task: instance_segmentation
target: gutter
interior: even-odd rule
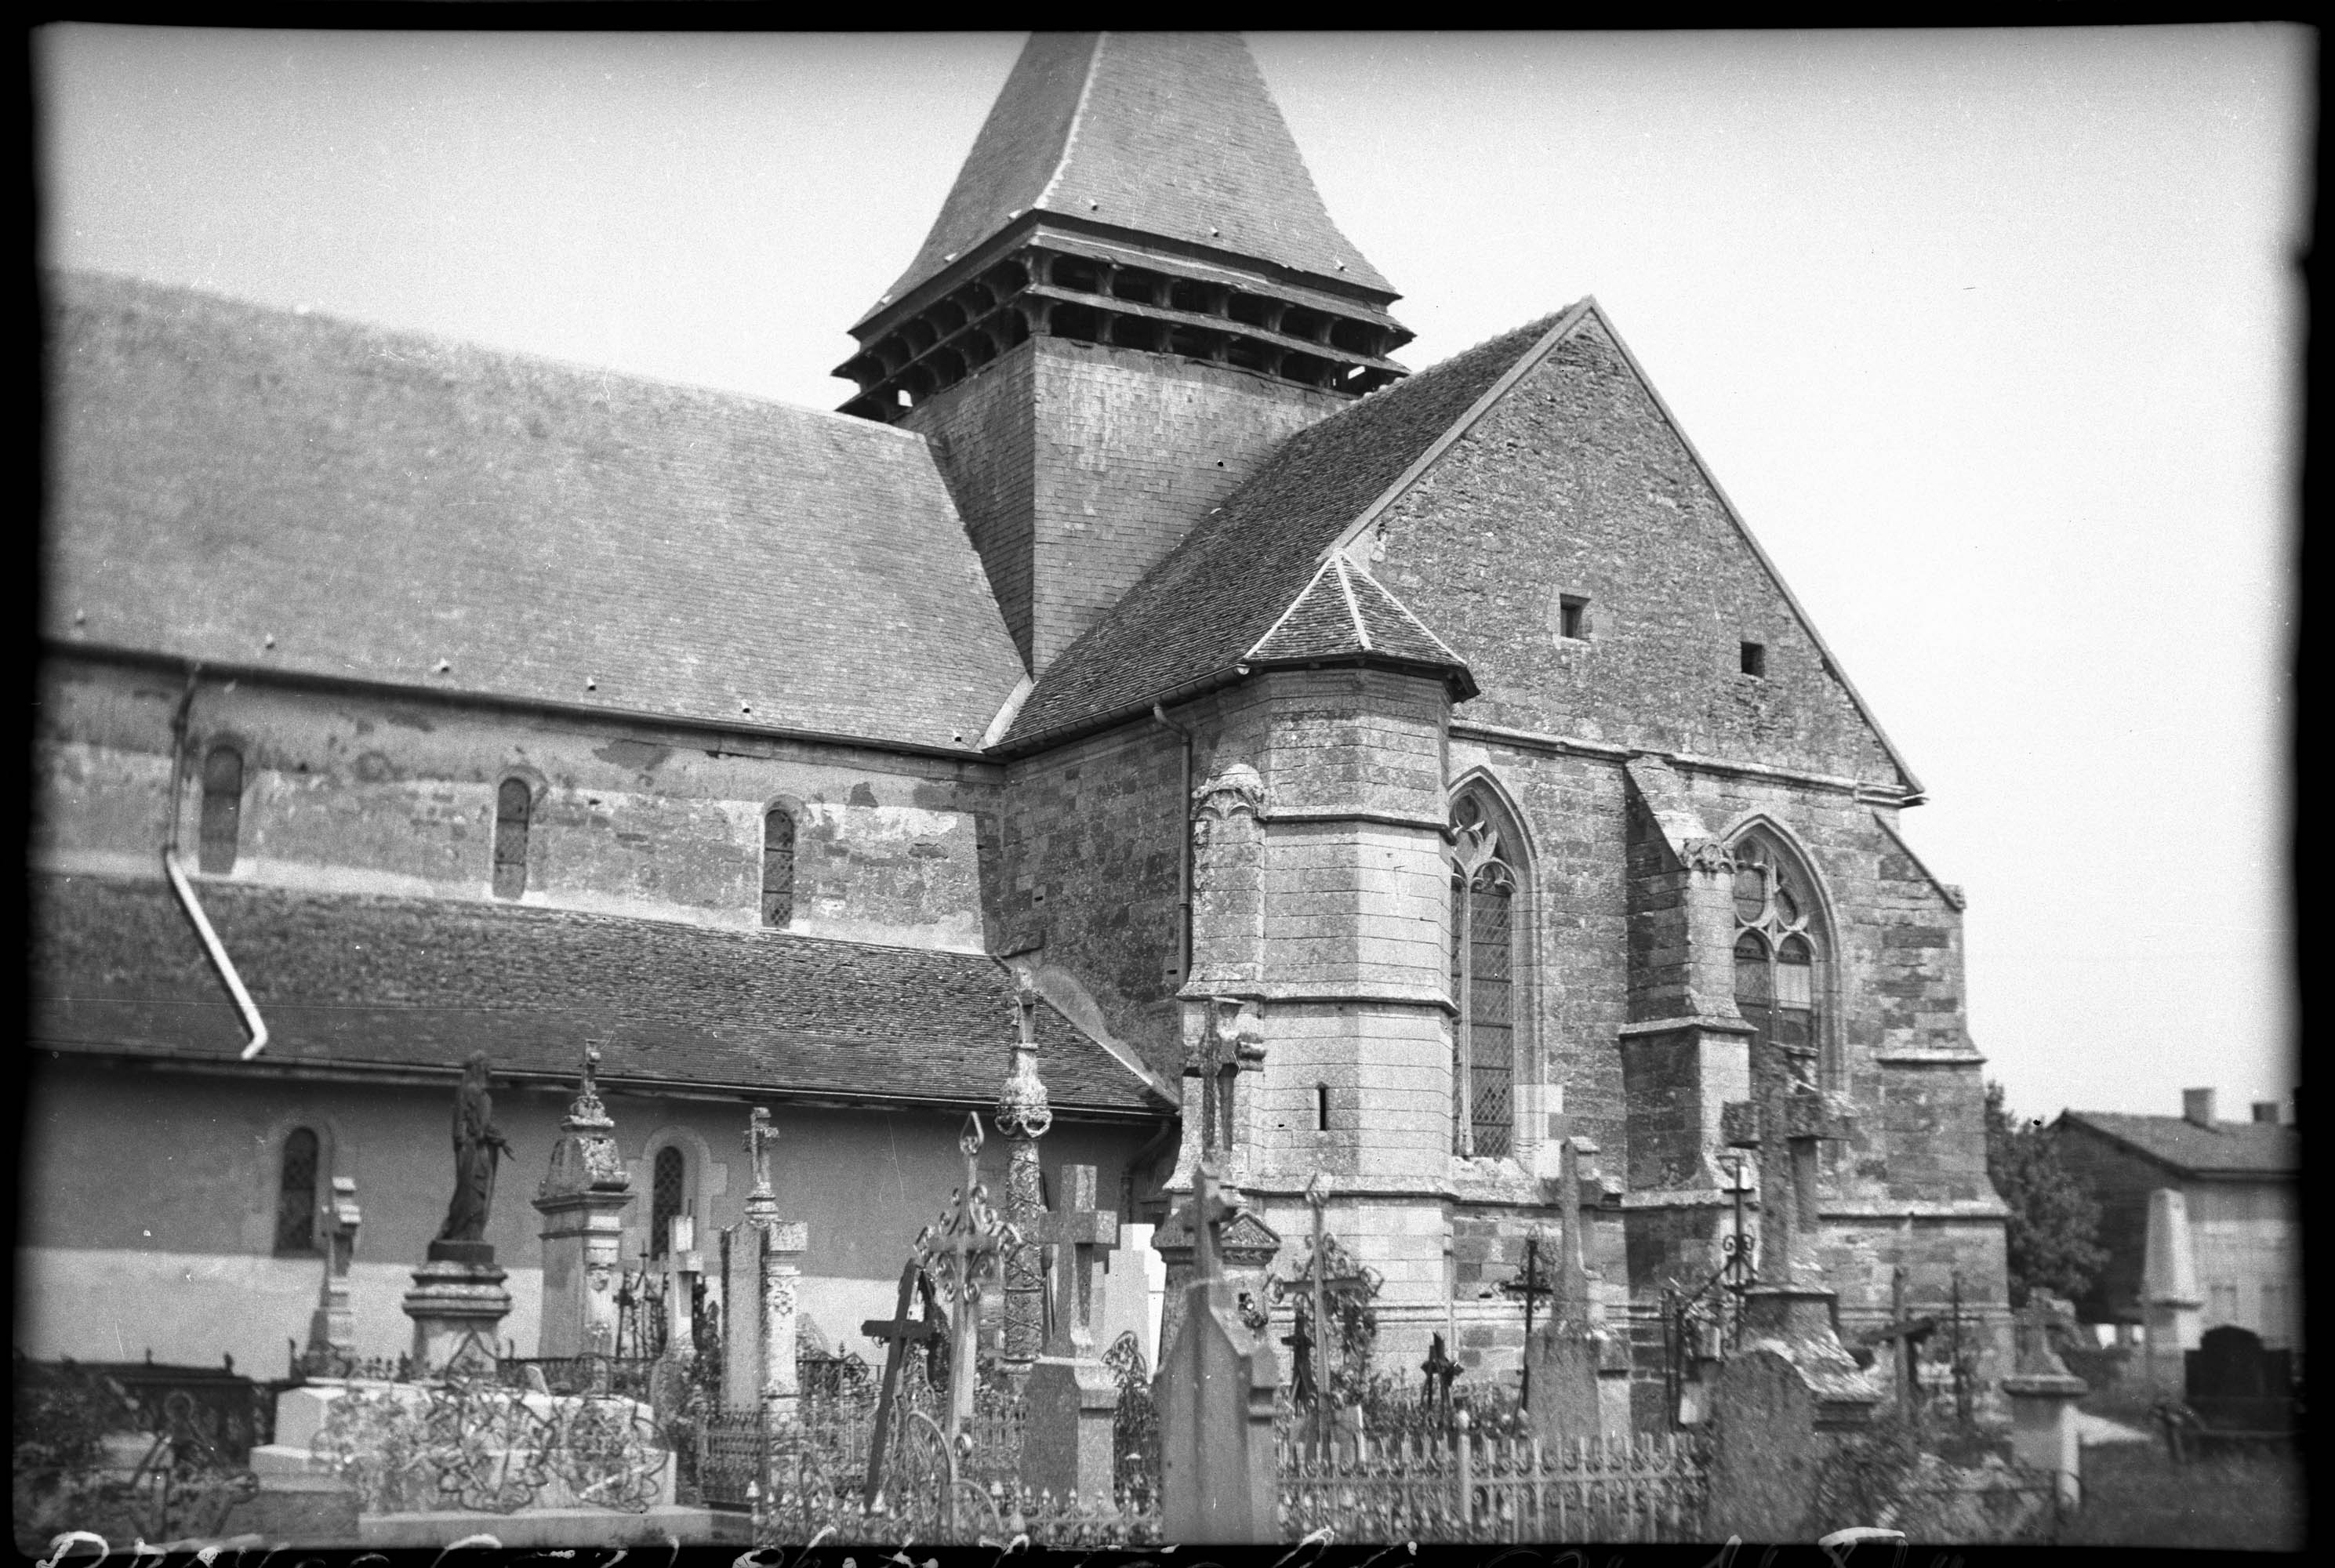
[[[240,1055],[247,1062],[258,1055],[269,1041],[269,1031],[183,870],[178,854],[181,805],[179,795],[184,775],[189,718],[202,667],[199,662],[189,666],[187,684],[172,717],[173,764],[165,845],[160,855],[165,874],[181,906],[192,923],[213,965],[228,990],[251,1037]]]

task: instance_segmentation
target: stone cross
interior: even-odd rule
[[[1103,1265],[1102,1253],[1118,1244],[1119,1220],[1117,1212],[1096,1207],[1096,1169],[1093,1166],[1073,1165],[1061,1167],[1063,1190],[1061,1205],[1039,1218],[1035,1233],[1040,1241],[1056,1247],[1055,1325],[1045,1352],[1083,1358],[1094,1354],[1093,1308],[1096,1273]]]
[[[325,1271],[318,1308],[312,1317],[308,1350],[345,1356],[354,1353],[355,1332],[348,1278],[353,1264],[354,1250],[361,1221],[354,1177],[336,1176],[331,1178],[331,1195],[323,1205],[321,1231],[325,1244]]]
[[[999,1357],[1011,1375],[1023,1376],[1043,1349],[1045,1301],[1043,1263],[1037,1232],[1044,1215],[1042,1174],[1036,1141],[1051,1128],[1051,1115],[1046,1089],[1036,1070],[1035,1025],[1038,996],[1025,973],[1017,986],[1018,1036],[1012,1050],[1012,1067],[995,1108],[997,1126],[1009,1143],[1006,1195],[1007,1216],[1021,1239],[1007,1245],[1004,1256],[1004,1307]]]
[[[918,1321],[907,1316],[922,1272],[913,1260],[903,1267],[894,1318],[887,1320],[867,1320],[861,1324],[861,1331],[886,1348],[879,1398],[868,1448],[869,1466],[863,1495],[863,1508],[871,1511],[881,1508],[883,1500],[883,1467],[890,1428],[907,1351],[911,1346],[936,1340],[943,1327],[929,1317]]]
[[[1730,1145],[1760,1150],[1763,1277],[1768,1283],[1788,1289],[1814,1288],[1820,1272],[1814,1251],[1818,1198],[1818,1142],[1846,1140],[1853,1131],[1854,1117],[1841,1098],[1817,1089],[1801,1071],[1805,1050],[1770,1044],[1768,1069],[1755,1077],[1755,1100],[1729,1105],[1723,1120]]]

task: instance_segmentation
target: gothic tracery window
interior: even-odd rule
[[[1516,1070],[1514,1016],[1516,873],[1507,858],[1501,835],[1480,797],[1463,793],[1453,810],[1455,845],[1450,860],[1452,907],[1450,975],[1458,1011],[1454,1029],[1454,1150],[1462,1157],[1501,1157],[1512,1152]]]
[[[1822,943],[1815,900],[1801,868],[1764,837],[1752,835],[1734,845],[1735,964],[1735,996],[1739,1011],[1754,1028],[1755,1054],[1771,1045],[1781,1049],[1796,1077],[1816,1083],[1822,1040],[1820,1011]]]

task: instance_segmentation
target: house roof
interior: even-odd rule
[[[1271,264],[1391,297],[1392,288],[1332,222],[1284,121],[1245,44],[1235,34],[1187,33],[1034,34],[1015,64],[917,256],[868,316],[874,317],[1027,213],[1053,213]]]
[[[51,276],[51,472],[43,633],[53,639],[449,691],[971,750],[1023,670],[961,520],[922,438],[872,421],[587,369],[105,276]]]
[[[1512,331],[1360,400],[1289,438],[1258,469],[1041,675],[1002,744],[1017,750],[1142,709],[1169,693],[1262,658],[1259,644],[1309,598],[1313,635],[1333,635],[1343,595],[1331,595],[1324,552],[1342,542],[1351,525],[1416,473],[1412,472],[1562,317],[1551,316]],[[1462,661],[1362,568],[1350,566],[1339,580],[1355,586],[1365,616],[1386,621],[1390,637],[1419,650],[1419,662],[1448,663],[1472,695]]]
[[[471,1050],[486,1050],[497,1073],[566,1078],[586,1041],[601,1044],[605,1081],[876,1102],[989,1104],[1005,1079],[1015,1026],[1013,982],[993,958],[498,904],[317,894],[210,880],[199,885],[205,910],[271,1031],[266,1061],[348,1070],[457,1069]],[[184,914],[163,881],[50,875],[33,879],[31,1043],[60,1051],[232,1064],[246,1043],[238,1015]],[[1038,1011],[1039,1068],[1057,1112],[1124,1116],[1169,1115],[1174,1108],[1049,1005]]]
[[[2210,1128],[2200,1127],[2182,1117],[2068,1110],[2058,1120],[2061,1127],[2073,1125],[2088,1129],[2185,1174],[2200,1176],[2260,1175],[2290,1176],[2301,1172],[2301,1134],[2295,1127],[2262,1123],[2217,1121]]]

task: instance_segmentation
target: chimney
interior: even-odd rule
[[[2214,1125],[2214,1090],[2211,1088],[2193,1088],[2183,1090],[2184,1118],[2195,1126],[2211,1130]]]
[[[2252,1118],[2254,1124],[2276,1126],[2280,1120],[2280,1108],[2276,1100],[2253,1102],[2252,1106]]]

